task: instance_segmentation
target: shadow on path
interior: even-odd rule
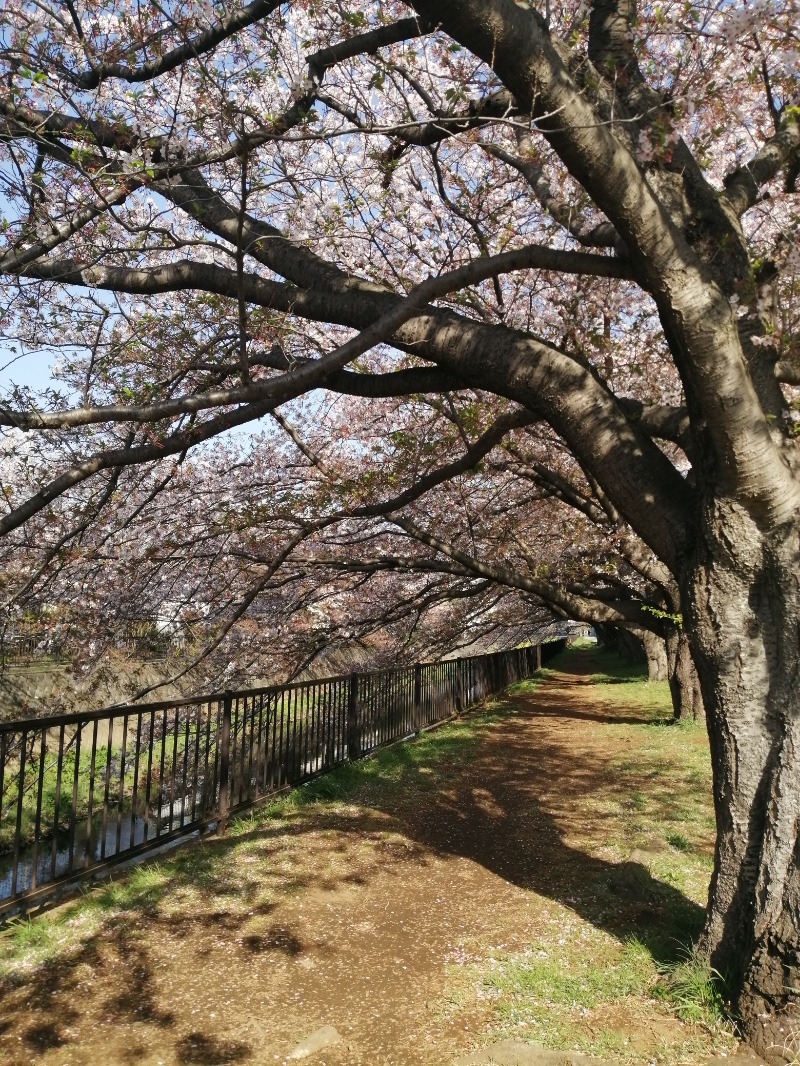
[[[0,1016],[24,1008],[24,1016],[4,1034],[0,1026],[0,1049],[24,1049],[27,1057],[60,1047],[80,1015],[84,964],[95,964],[100,953],[115,979],[101,994],[103,1020],[123,1024],[146,1022],[171,1035],[176,1064],[250,1062],[253,1050],[245,1040],[223,1040],[197,1018],[187,1033],[185,1020],[178,1025],[168,1002],[155,997],[154,945],[145,937],[193,938],[195,955],[199,931],[207,930],[208,946],[199,950],[212,964],[222,949],[240,960],[260,954],[293,961],[307,952],[307,928],[276,919],[277,904],[258,900],[273,878],[285,897],[311,890],[334,891],[367,884],[391,866],[398,883],[420,893],[420,907],[432,906],[425,896],[425,870],[435,856],[457,856],[477,864],[507,882],[563,904],[599,928],[622,939],[636,935],[661,963],[670,960],[697,934],[704,912],[675,887],[653,879],[643,865],[607,862],[565,842],[585,830],[575,799],[588,794],[619,799],[631,785],[631,774],[623,782],[610,771],[608,749],[594,742],[583,723],[646,724],[645,716],[618,716],[591,703],[584,676],[590,660],[567,657],[559,674],[552,673],[533,694],[513,696],[496,722],[485,728],[476,717],[477,742],[460,761],[455,747],[451,761],[422,766],[407,745],[394,748],[396,779],[392,786],[365,781],[345,814],[329,807],[306,807],[287,823],[270,824],[231,838],[206,841],[172,860],[174,888],[189,883],[215,897],[215,905],[198,914],[162,913],[157,906],[164,887],[143,893],[123,916],[114,916],[73,955],[30,977],[0,986]],[[243,884],[224,857],[247,841],[256,850],[259,876]],[[288,839],[301,842],[291,877],[276,874],[276,858]],[[372,866],[346,866],[350,851],[367,840],[376,843]],[[402,832],[407,841],[393,850],[382,842],[388,829]],[[324,849],[339,851],[343,861],[333,874],[325,863]],[[255,914],[265,921],[257,936],[245,929]],[[590,832],[602,839],[605,828],[600,815]],[[131,1042],[124,1061],[136,1062],[139,1051]],[[338,950],[335,939],[343,930],[331,928],[331,951]],[[643,772],[641,787],[648,790],[652,780]],[[653,803],[670,803],[667,792]],[[224,910],[226,896],[233,908]]]
[[[704,910],[671,885],[654,879],[643,865],[627,862],[614,864],[565,843],[565,831],[573,830],[575,799],[590,793],[626,800],[632,785],[628,774],[624,783],[615,777],[602,758],[595,763],[576,757],[568,734],[561,739],[548,730],[546,739],[532,728],[538,720],[575,720],[608,724],[627,721],[642,725],[642,718],[621,719],[599,712],[579,711],[565,706],[566,686],[551,685],[532,696],[515,698],[513,711],[486,736],[460,783],[433,796],[429,802],[395,812],[405,834],[427,848],[468,858],[513,884],[562,903],[596,926],[622,939],[634,935],[647,945],[657,962],[672,961],[700,930]],[[669,814],[669,798],[655,796],[649,801],[657,817],[659,802]],[[652,783],[644,773],[640,787],[647,790]],[[602,820],[595,830],[602,836]]]

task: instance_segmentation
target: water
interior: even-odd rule
[[[69,873],[78,872],[102,860],[120,855],[146,842],[157,843],[156,833],[160,824],[162,838],[172,828],[179,828],[182,809],[187,808],[187,820],[191,818],[192,798],[187,796],[186,802],[177,799],[173,805],[167,804],[154,816],[147,818],[127,812],[121,815],[118,841],[117,812],[109,812],[104,832],[101,817],[95,818],[91,833],[87,838],[86,821],[76,825],[72,835],[68,830],[58,831],[53,838],[41,841],[36,862],[36,886],[53,883]],[[34,868],[34,848],[32,843],[21,850],[17,865],[17,894],[32,887]],[[0,902],[12,896],[14,861],[13,855],[0,856]],[[55,847],[55,869],[53,873],[53,847]]]

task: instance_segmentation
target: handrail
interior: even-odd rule
[[[0,916],[30,906],[63,885],[93,877],[101,870],[214,824],[222,831],[229,815],[251,806],[285,788],[302,783],[444,721],[537,671],[563,644],[563,640],[493,653],[261,687],[210,693],[179,700],[109,707],[96,710],[15,721],[0,725],[0,849]]]

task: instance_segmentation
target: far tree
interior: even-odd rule
[[[800,664],[798,465],[793,385],[797,384],[797,180],[800,163],[797,14],[793,0],[769,0],[755,8],[667,1],[640,9],[626,0],[536,5],[528,0],[424,0],[330,5],[253,0],[248,5],[48,3],[8,0],[0,16],[3,329],[12,351],[59,351],[62,389],[39,398],[17,389],[4,404],[2,423],[57,444],[37,451],[33,491],[4,486],[0,532],[11,534],[86,488],[74,515],[77,528],[119,503],[115,479],[122,468],[185,455],[223,431],[254,421],[319,388],[365,398],[470,392],[477,407],[510,400],[514,414],[549,424],[581,470],[674,581],[706,704],[719,835],[702,950],[725,977],[748,1039],[766,1056],[792,1058],[800,1041],[800,721],[796,681]],[[362,457],[380,482],[380,426]],[[316,393],[299,409],[313,425]]]

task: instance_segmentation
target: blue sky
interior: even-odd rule
[[[0,338],[0,400],[7,395],[11,385],[27,387],[37,392],[50,388],[59,389],[63,394],[65,387],[63,382],[56,382],[50,375],[51,354],[41,351],[19,357],[19,347],[13,342]],[[220,436],[225,439],[247,439],[263,431],[270,420],[262,419],[228,431]]]
[[[0,339],[0,393],[5,392],[11,384],[26,386],[38,391],[54,385],[50,372],[50,356],[42,352],[20,356],[18,347],[9,341]]]

